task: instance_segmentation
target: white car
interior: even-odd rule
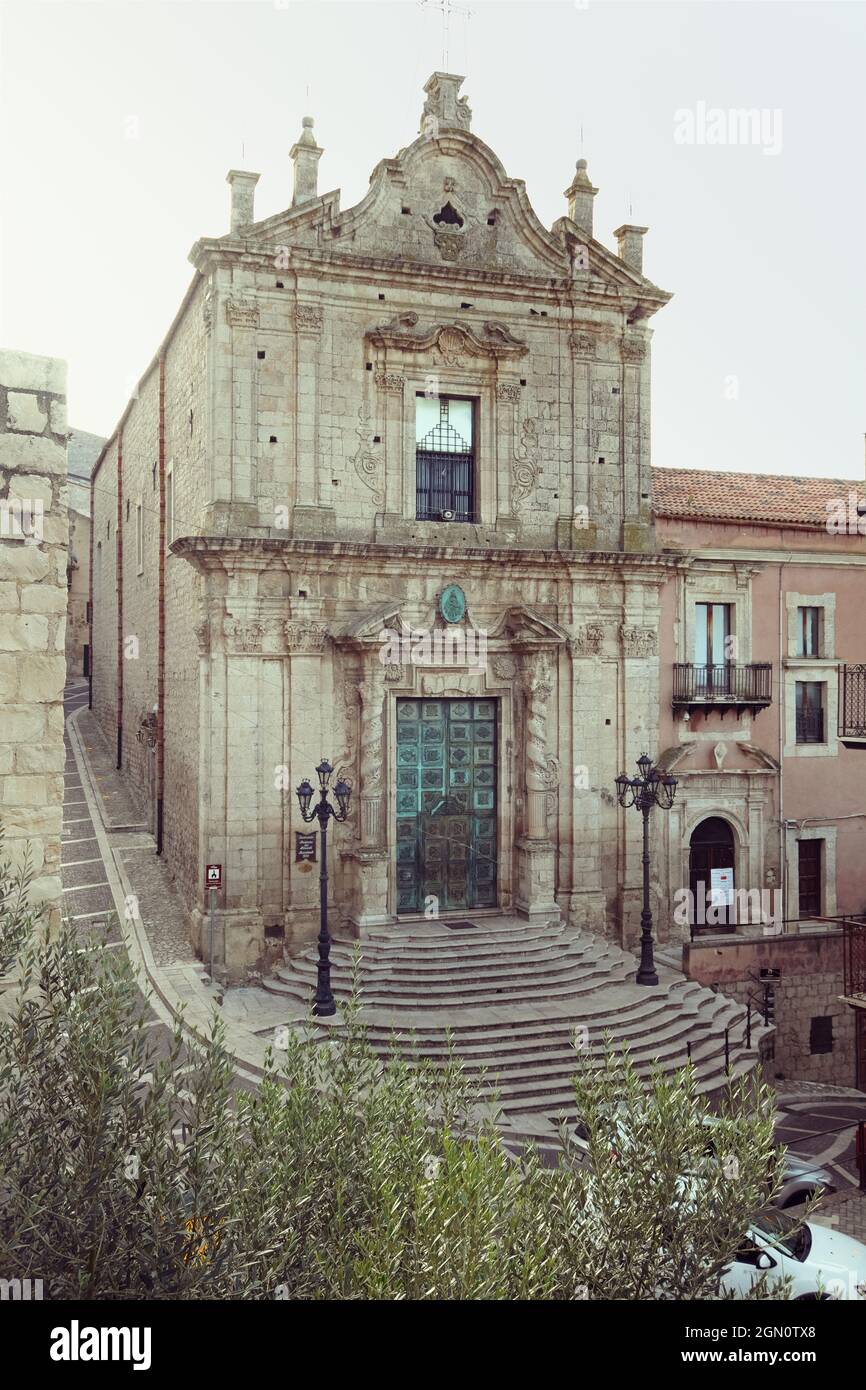
[[[766,1273],[770,1297],[774,1284],[791,1277],[790,1298],[802,1300],[830,1299],[841,1300],[866,1300],[866,1245],[844,1234],[812,1222],[800,1224],[778,1208],[768,1208],[756,1217],[733,1262],[723,1273],[721,1281],[722,1290],[747,1295],[753,1284]]]

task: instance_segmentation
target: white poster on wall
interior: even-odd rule
[[[713,907],[724,907],[732,905],[734,900],[734,868],[714,868],[710,870],[710,902]]]

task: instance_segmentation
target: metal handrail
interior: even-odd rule
[[[673,663],[673,704],[738,704],[770,704],[772,697],[772,667],[771,663],[725,664]]]

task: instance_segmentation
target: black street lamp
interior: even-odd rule
[[[632,779],[621,773],[615,780],[619,804],[625,808],[636,806],[643,816],[643,906],[641,916],[641,957],[636,979],[637,984],[656,985],[658,981],[653,959],[652,916],[650,907],[649,848],[648,828],[650,811],[654,805],[669,811],[674,801],[677,779],[659,770],[646,753],[637,760],[640,775]]]
[[[327,829],[330,818],[338,822],[346,821],[352,788],[342,779],[338,780],[333,789],[339,808],[335,809],[328,800],[328,785],[333,769],[328,760],[323,760],[316,769],[320,785],[320,801],[310,809],[314,790],[307,778],[296,789],[303,820],[308,823],[317,818],[321,830],[320,871],[319,877],[320,897],[320,929],[318,938],[319,956],[317,970],[317,986],[312,1014],[319,1017],[332,1016],[336,1013],[336,1005],[331,988],[330,975],[330,954],[331,940],[328,927],[327,886],[328,881],[327,862]]]

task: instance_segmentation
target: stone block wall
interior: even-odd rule
[[[93,711],[112,747],[116,747],[117,709],[117,563],[116,543],[118,440],[115,436],[108,444],[96,477],[92,522],[93,530],[93,558],[92,671]]]
[[[823,931],[799,935],[759,938],[735,938],[689,943],[684,949],[684,968],[689,977],[707,985],[717,985],[727,995],[743,1003],[762,995],[762,986],[754,981],[763,966],[779,970],[779,978],[771,980],[775,1029],[775,1059],[770,1074],[788,1080],[816,1082],[845,1086],[856,1085],[854,1012],[839,1000],[843,992],[843,937],[840,931]],[[832,1021],[832,1051],[813,1051],[813,1019],[830,1017]]]
[[[49,930],[59,925],[62,897],[60,870],[64,759],[63,728],[68,533],[66,475],[66,364],[55,359],[4,350],[0,355],[0,819],[5,837],[4,855],[15,865],[28,857],[33,871],[31,902],[44,906]]]
[[[201,531],[208,476],[207,435],[210,335],[204,304],[205,285],[203,281],[166,346],[164,418],[166,473],[170,474],[173,503],[166,527],[165,604],[165,749],[164,822],[165,854],[188,906],[195,906],[205,870],[199,843],[199,769],[201,749],[199,682],[202,613],[199,577],[189,565],[170,552],[173,540]],[[254,723],[247,731],[251,740],[255,735]]]
[[[68,676],[84,676],[85,647],[90,645],[90,631],[88,613],[90,582],[90,566],[89,559],[91,522],[90,517],[69,507],[69,584],[67,613],[66,654]]]

